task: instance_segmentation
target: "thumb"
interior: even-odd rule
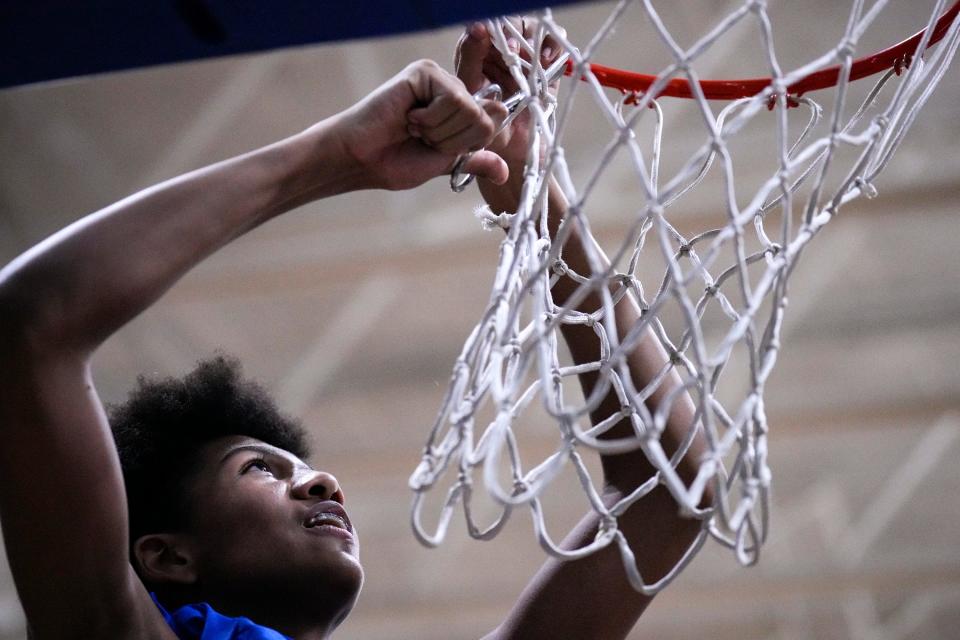
[[[487,80],[483,72],[483,63],[492,46],[492,41],[485,25],[479,21],[468,26],[461,39],[456,52],[455,66],[457,75],[470,93],[474,93],[484,87]]]
[[[497,185],[501,185],[505,183],[509,176],[509,171],[507,163],[500,156],[493,152],[488,150],[481,150],[473,153],[469,159],[465,162],[463,168],[464,172],[486,179]]]

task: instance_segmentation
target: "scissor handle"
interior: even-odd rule
[[[465,165],[473,155],[473,151],[460,155],[451,171],[450,186],[454,192],[459,193],[463,191],[474,179],[474,175],[462,171]],[[474,100],[478,102],[491,96],[498,100],[502,99],[502,88],[497,84],[490,84],[473,94]]]

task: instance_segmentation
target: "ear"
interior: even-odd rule
[[[197,569],[195,555],[187,537],[181,534],[148,534],[137,539],[133,546],[133,560],[139,569],[144,580],[149,583],[192,584],[197,581]]]

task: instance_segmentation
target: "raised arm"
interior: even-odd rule
[[[224,244],[273,217],[312,200],[360,188],[409,188],[450,170],[459,153],[485,145],[504,112],[498,104],[477,106],[458,80],[430,61],[413,64],[357,105],[281,142],[151,187],[76,222],[20,256],[0,272],[0,368],[5,374],[0,390],[0,522],[17,589],[35,638],[173,638],[129,564],[127,514],[121,471],[106,418],[90,379],[90,355],[103,340],[155,301],[190,268]],[[506,179],[506,165],[493,153],[476,153],[471,169],[499,183]]]
[[[627,580],[618,549],[612,545],[579,561],[563,562],[550,558],[527,586],[503,624],[491,636],[497,638],[549,638],[608,639],[625,637],[652,598],[636,593]],[[666,574],[690,546],[700,530],[700,522],[679,516],[679,507],[664,486],[659,486],[627,510],[618,522],[636,555],[637,565],[648,584]],[[502,186],[478,179],[483,197],[495,213],[515,211],[518,204],[527,145],[528,122],[521,115],[493,147],[510,163],[510,179]],[[508,96],[514,86],[483,27],[473,26],[460,42],[457,61],[458,73],[470,90],[475,92],[490,80],[501,84]],[[641,451],[600,457],[605,481],[603,500],[610,506],[651,477],[656,471]],[[626,358],[635,387],[642,388],[666,365],[668,357],[650,330]],[[673,404],[662,441],[668,454],[673,453],[692,425],[695,408],[687,395],[682,393]],[[592,328],[582,325],[562,325],[562,333],[576,364],[600,360],[600,344]],[[585,245],[595,241],[574,231],[564,246],[562,257],[574,273],[592,275]],[[597,514],[588,514],[562,543],[569,550],[592,543],[599,526]],[[616,322],[621,339],[640,317],[640,307],[630,294],[615,306]],[[549,195],[550,235],[555,234],[567,210],[567,203],[556,183],[551,183]],[[612,389],[590,416],[594,425],[621,411],[621,404]],[[686,481],[692,480],[704,445],[698,437],[677,470]],[[680,382],[679,376],[672,372],[646,402],[652,412]],[[559,278],[552,290],[554,301],[561,306],[576,291],[577,283],[568,277]],[[602,437],[622,438],[633,434],[629,421],[624,418]],[[602,306],[599,294],[590,294],[577,307],[579,311],[594,312]],[[590,394],[598,380],[595,371],[579,376],[584,393]],[[532,36],[536,23],[527,20],[526,31]],[[549,40],[543,44],[556,52],[558,48]]]

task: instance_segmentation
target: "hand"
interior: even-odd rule
[[[506,115],[506,108],[496,100],[475,101],[461,81],[432,61],[423,60],[412,64],[353,107],[339,116],[338,126],[347,155],[358,161],[366,176],[364,186],[391,189],[405,189],[417,186],[434,177],[450,172],[459,156],[469,151],[476,151],[466,165],[466,170],[495,184],[506,182],[508,172],[507,165],[496,153],[480,149],[489,144]]]
[[[502,55],[494,46],[491,36],[483,23],[476,23],[468,27],[458,43],[455,55],[455,66],[458,76],[471,94],[493,83],[498,84],[502,89],[504,99],[518,91],[518,86],[510,72]],[[527,157],[532,119],[528,111],[524,111],[488,146],[488,150],[496,152],[506,161],[510,169],[510,177],[506,183],[495,183],[479,175],[478,185],[485,199],[495,210],[511,211],[515,210],[523,179],[523,168]],[[547,67],[563,52],[555,37],[548,33],[541,44],[541,65]],[[540,25],[536,19],[516,17],[509,19],[531,45]],[[528,54],[519,46],[512,34],[507,33],[507,41],[511,51],[518,52],[525,59],[529,59]],[[556,92],[558,80],[548,87],[552,94]]]

